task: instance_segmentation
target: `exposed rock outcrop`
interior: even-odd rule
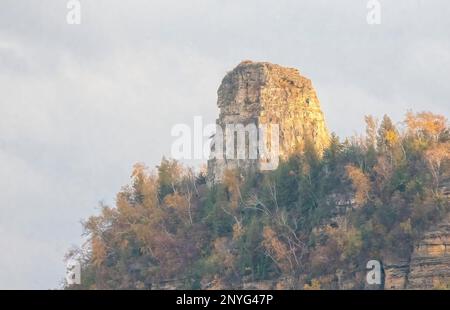
[[[244,61],[225,76],[218,90],[218,105],[220,109],[220,114],[217,123],[224,131],[227,124],[240,124],[244,126],[253,124],[260,128],[261,125],[268,125],[268,135],[264,134],[265,138],[264,143],[270,147],[271,142],[267,142],[273,125],[278,125],[279,131],[279,158],[286,158],[294,152],[304,150],[305,144],[310,142],[320,154],[329,142],[329,136],[317,96],[310,80],[300,75],[298,70],[264,62],[258,62]],[[260,157],[260,151],[256,159],[248,156],[248,140],[246,156],[243,160],[236,157],[227,158],[225,148],[220,151],[214,145],[211,153],[222,154],[224,158],[213,158],[208,161],[208,177],[209,183],[219,182],[225,169],[231,169],[235,168],[260,170],[262,161],[267,160]],[[263,137],[259,133],[258,140]]]
[[[430,289],[446,287],[450,287],[450,220],[448,217],[434,229],[426,233],[421,241],[416,246],[412,255],[410,265],[410,271],[408,277],[407,288],[416,289]]]
[[[385,261],[384,268],[384,289],[388,290],[392,290],[403,289],[406,287],[408,274],[410,269],[409,261],[397,261],[399,262],[387,263]]]
[[[430,289],[449,288],[450,284],[450,222],[447,218],[437,227],[427,232],[421,240],[416,246],[411,256],[410,262],[399,262],[392,264],[385,264],[384,268],[385,272],[385,289]]]
[[[389,289],[450,289],[450,213],[442,221],[435,226],[429,229],[415,246],[411,255],[409,261],[384,262],[384,271],[385,275],[384,288]],[[444,198],[450,201],[450,180],[447,180],[441,184],[441,192]]]

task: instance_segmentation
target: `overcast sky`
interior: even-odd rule
[[[83,0],[81,25],[67,25],[67,0],[0,0],[0,288],[44,289],[57,287],[64,277],[63,255],[72,244],[79,244],[81,231],[80,220],[96,213],[99,200],[112,204],[116,193],[129,179],[132,165],[138,161],[154,167],[164,155],[170,156],[172,125],[179,123],[193,124],[193,116],[203,116],[205,124],[217,118],[216,92],[224,74],[243,60],[267,61],[299,69],[302,74],[312,79],[322,105],[329,129],[344,137],[363,130],[363,116],[368,113],[377,116],[388,113],[399,122],[409,108],[415,111],[429,110],[450,117],[450,2],[446,0],[381,0],[381,25],[367,25],[366,0],[321,1],[201,0],[154,1]]]

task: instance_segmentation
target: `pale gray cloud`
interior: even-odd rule
[[[80,220],[95,212],[98,200],[114,203],[114,195],[128,180],[132,164],[142,160],[150,166],[155,166],[163,155],[170,155],[171,142],[170,129],[176,123],[192,124],[194,115],[202,115],[205,122],[213,122],[217,115],[216,90],[226,72],[245,59],[262,60],[298,68],[315,83],[330,129],[343,136],[362,131],[364,115],[390,113],[398,122],[408,109],[429,110],[449,116],[450,89],[446,84],[450,77],[450,4],[445,0],[382,0],[382,25],[370,26],[366,23],[366,1],[356,0],[331,1],[327,0],[294,1],[228,0],[148,1],[82,0],[82,25],[66,25],[66,0],[3,0],[0,4],[0,173],[0,288],[55,288],[64,276],[63,255],[70,246],[80,240]]]

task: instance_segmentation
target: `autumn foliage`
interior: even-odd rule
[[[448,190],[450,181],[450,133],[445,117],[427,112],[416,114],[408,113],[404,122],[395,125],[387,115],[379,123],[373,116],[366,117],[366,135],[340,141],[336,135],[332,135],[329,147],[320,155],[311,147],[281,163],[275,171],[263,173],[252,173],[236,170],[226,172],[221,185],[206,187],[204,173],[195,172],[172,160],[163,159],[157,170],[150,170],[142,164],[135,165],[131,175],[131,182],[117,194],[115,206],[101,205],[99,214],[88,219],[83,223],[86,245],[68,255],[82,260],[82,285],[67,288],[107,289],[198,288],[242,288],[244,283],[273,279],[279,288],[319,289],[328,288],[343,288],[343,278],[356,279],[356,288],[364,287],[364,279],[361,275],[368,260],[396,257],[408,260],[414,244],[429,227],[437,223],[449,210]]]

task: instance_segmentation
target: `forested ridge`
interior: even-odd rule
[[[205,172],[197,173],[174,160],[164,158],[156,169],[149,169],[141,163],[135,165],[131,175],[131,182],[117,193],[115,206],[101,205],[101,212],[83,222],[85,245],[68,253],[67,258],[81,259],[81,285],[66,285],[66,289],[144,289],[173,287],[190,289],[211,288],[242,288],[245,283],[272,280],[279,289],[316,289],[341,288],[336,282],[336,278],[352,279],[355,288],[365,288],[366,262],[374,259],[382,262],[388,258],[409,259],[415,244],[427,229],[440,221],[450,210],[448,191],[450,175],[450,131],[445,117],[428,112],[416,113],[408,112],[403,122],[396,124],[386,115],[379,121],[367,115],[365,133],[360,136],[342,139],[333,134],[328,148],[321,155],[311,146],[281,162],[276,170],[262,173],[232,170],[226,171],[222,183],[208,188]]]

